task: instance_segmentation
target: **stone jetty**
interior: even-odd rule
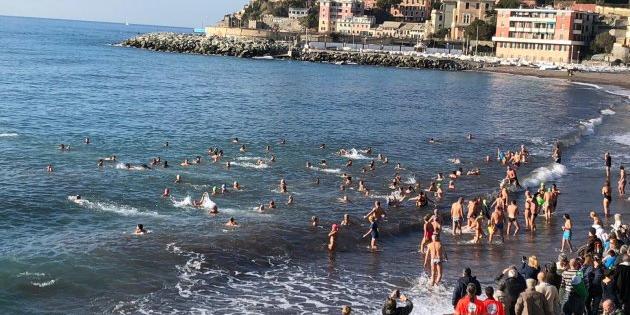
[[[386,53],[367,53],[340,51],[326,51],[316,50],[302,51],[295,49],[292,43],[265,39],[237,38],[207,37],[199,35],[172,33],[148,33],[123,41],[120,45],[124,47],[132,47],[157,51],[211,55],[232,56],[246,58],[269,56],[312,62],[321,62],[343,64],[350,64],[427,69],[433,69],[453,71],[473,70],[483,68],[484,64],[480,62],[463,60],[451,58],[442,58]]]

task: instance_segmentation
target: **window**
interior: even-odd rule
[[[469,9],[469,4],[467,1],[465,4],[465,9]]]
[[[478,10],[480,7],[480,3],[476,3],[476,9]]]
[[[463,22],[464,24],[468,24],[470,23],[470,19],[471,15],[469,14],[464,14],[463,17]]]
[[[486,3],[485,5],[485,9],[488,10],[489,10],[489,3]]]

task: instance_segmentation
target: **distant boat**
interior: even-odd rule
[[[272,60],[275,58],[272,56],[266,55],[268,56],[258,56],[252,57],[252,59],[265,60]]]

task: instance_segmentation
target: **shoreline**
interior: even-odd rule
[[[558,70],[542,70],[535,68],[511,66],[497,66],[495,67],[485,67],[474,71],[478,72],[493,73],[499,73],[526,76],[531,76],[541,78],[559,79],[566,80],[573,83],[591,84],[598,85],[614,86],[625,89],[630,89],[630,72],[621,72],[617,73],[605,72],[581,72],[577,71],[573,73],[573,76],[569,78],[566,71]]]

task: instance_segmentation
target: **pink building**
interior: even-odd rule
[[[598,14],[586,12],[569,10],[539,9],[497,9],[497,24],[496,33],[492,40],[496,45],[496,56],[504,58],[517,58],[530,61],[538,61],[566,63],[577,61],[584,55],[593,33],[593,24]]]
[[[428,19],[430,15],[431,9],[431,0],[402,0],[400,4],[392,6],[390,13],[396,20],[405,21],[420,22]]]
[[[367,9],[371,9],[375,7],[376,7],[377,0],[363,0],[364,8]]]
[[[344,20],[357,16],[363,16],[364,12],[364,5],[362,0],[320,0],[319,25],[318,31],[321,33],[337,32],[337,23]]]

